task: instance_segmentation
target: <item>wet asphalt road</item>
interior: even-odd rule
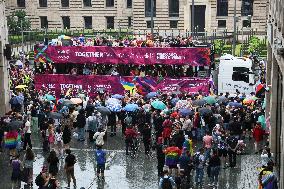
[[[153,158],[146,157],[143,152],[143,145],[141,145],[141,151],[136,158],[132,158],[125,155],[124,145],[124,141],[121,136],[108,137],[105,147],[107,150],[107,168],[105,172],[105,181],[97,180],[95,171],[96,169],[96,163],[94,157],[94,150],[93,145],[86,141],[84,142],[78,142],[74,139],[72,139],[71,149],[73,153],[77,158],[77,162],[75,165],[75,176],[77,180],[77,189],[83,187],[91,189],[154,189],[158,188],[158,182],[155,153]],[[250,154],[252,155],[241,155],[237,157],[237,168],[229,168],[221,170],[219,178],[219,189],[250,189],[257,188],[257,169],[260,165],[260,160],[259,155]],[[11,168],[9,165],[7,151],[5,151],[0,154],[0,174],[1,182],[0,189],[11,189],[11,184],[10,178],[11,176]],[[33,141],[33,149],[36,155],[36,158],[34,164],[34,180],[41,170],[41,167],[46,164],[46,159],[48,154],[43,153],[41,149],[41,143],[37,133],[33,133],[32,137]],[[67,180],[63,170],[64,162],[62,158],[60,161],[59,173],[58,177],[62,188],[67,186]],[[208,188],[208,179],[205,171],[205,177],[204,188]],[[248,149],[252,149],[251,141],[248,145]],[[37,188],[35,185],[33,188]]]

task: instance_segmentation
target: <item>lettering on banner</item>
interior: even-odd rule
[[[60,84],[60,90],[71,89],[69,88],[76,89],[82,89],[82,85],[78,84]]]
[[[250,89],[248,87],[235,84],[233,87],[235,89],[244,89],[242,90],[247,91]],[[230,83],[225,83],[225,86],[230,87],[232,87],[232,84]]]
[[[104,57],[104,53],[102,52],[75,52],[75,56],[80,57],[88,57],[103,58]],[[107,57],[108,55],[110,53],[107,53]]]
[[[185,57],[183,56],[179,56],[175,53],[157,53],[156,56],[157,54],[157,59],[166,60],[176,60],[185,59]]]

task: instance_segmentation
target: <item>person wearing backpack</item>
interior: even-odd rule
[[[106,153],[102,148],[102,146],[98,146],[97,150],[96,150],[95,154],[97,165],[97,176],[98,180],[100,177],[101,175],[101,177],[104,181],[104,174],[106,159]]]
[[[50,177],[49,177],[47,182],[45,183],[44,188],[45,189],[59,189],[60,185],[58,180],[57,180],[55,176],[57,176],[53,173],[52,172]]]
[[[193,162],[195,166],[196,172],[195,179],[196,185],[202,185],[204,174],[204,166],[205,162],[204,149],[202,148],[198,151],[200,152],[196,152],[193,159]]]
[[[96,116],[95,117],[95,113],[91,113],[93,114],[87,118],[87,126],[89,134],[89,138],[90,142],[94,142],[94,141],[93,137],[97,129],[98,125],[98,120]]]
[[[160,177],[159,185],[159,189],[172,189],[176,188],[176,184],[173,178],[169,176],[169,174],[168,170],[164,170],[163,173],[164,176],[161,179]]]
[[[76,179],[74,175],[74,165],[76,162],[76,158],[72,153],[71,155],[71,151],[70,149],[66,149],[65,152],[67,155],[65,159],[65,164],[64,168],[67,176],[68,183],[68,187],[70,187],[71,179],[72,178],[74,186],[75,189],[76,185]]]

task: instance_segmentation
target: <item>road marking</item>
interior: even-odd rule
[[[80,151],[89,152],[93,152],[97,149],[82,149],[74,148],[70,148],[71,151]],[[124,150],[112,150],[104,149],[104,151],[111,153],[111,152],[122,153],[126,153],[126,151]],[[42,148],[36,147],[31,148],[34,150],[42,150]]]

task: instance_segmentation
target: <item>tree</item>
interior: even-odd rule
[[[217,40],[215,40],[214,43],[215,53],[219,55],[221,55],[223,51],[224,47],[225,44],[223,40],[219,39]]]
[[[31,25],[30,22],[31,21],[27,18],[26,17],[26,12],[23,10],[19,10],[12,12],[12,14],[11,15],[7,17],[7,21],[9,32],[19,32],[23,29],[24,30],[29,30]],[[21,28],[21,21],[22,23],[22,27],[24,28]]]
[[[248,52],[251,54],[255,55],[259,54],[261,45],[261,42],[259,38],[255,36],[254,36],[250,38],[249,43]]]

